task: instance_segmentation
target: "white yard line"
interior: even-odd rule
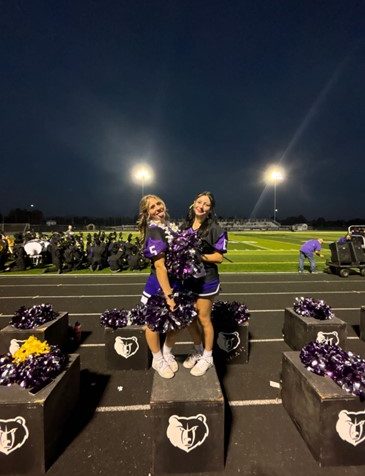
[[[143,411],[147,411],[151,410],[150,404],[141,404],[139,405],[111,406],[104,406],[98,407],[94,410],[99,413],[116,412],[124,412]],[[276,399],[267,399],[245,400],[228,401],[229,406],[234,407],[260,406],[267,405],[282,405],[282,400],[278,398]]]

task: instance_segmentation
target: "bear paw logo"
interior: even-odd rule
[[[9,348],[9,352],[13,355],[16,353],[23,344],[25,341],[26,340],[11,339]]]
[[[316,342],[331,345],[338,345],[339,343],[339,339],[338,332],[335,331],[331,332],[323,332],[319,331],[317,335]]]
[[[356,446],[365,440],[365,433],[364,429],[365,421],[365,411],[355,412],[349,412],[343,409],[338,415],[338,420],[336,424],[336,430],[339,435],[341,439],[355,446]]]
[[[206,420],[206,416],[202,414],[190,417],[182,417],[174,415],[169,418],[169,425],[166,432],[167,437],[172,445],[188,453],[197,447],[203,444],[203,443],[209,434],[209,429]]]
[[[114,348],[117,353],[118,354],[127,359],[128,358],[134,355],[138,351],[139,347],[138,341],[137,337],[133,336],[127,338],[119,336],[115,338]]]
[[[13,419],[4,420],[0,420],[0,452],[7,455],[14,451],[22,446],[29,436],[29,432],[23,417],[18,416]]]
[[[232,351],[237,348],[240,344],[239,332],[233,332],[229,333],[219,332],[218,334],[217,343],[218,347],[224,351],[228,353]]]

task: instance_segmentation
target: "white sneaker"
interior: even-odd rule
[[[204,375],[209,368],[213,366],[213,357],[205,357],[201,356],[195,366],[190,371],[191,375],[196,376],[200,376]]]
[[[157,371],[159,375],[163,378],[169,379],[173,377],[174,377],[174,373],[171,369],[167,362],[163,359],[157,360],[153,359],[152,364],[152,368]]]
[[[201,358],[202,354],[196,351],[194,351],[184,360],[183,364],[184,368],[190,369],[193,368],[200,358]]]
[[[166,353],[168,354],[164,354],[164,359],[170,368],[174,373],[177,372],[179,367],[175,357],[172,353]]]

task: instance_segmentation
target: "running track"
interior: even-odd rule
[[[325,274],[234,274],[224,273],[222,277],[221,300],[236,300],[246,303],[251,313],[250,327],[250,352],[249,363],[243,366],[230,366],[221,378],[221,383],[227,402],[226,420],[227,424],[227,449],[225,473],[210,473],[210,475],[285,476],[355,476],[364,474],[365,466],[337,467],[319,467],[281,404],[280,390],[274,386],[280,379],[282,352],[291,350],[283,341],[281,332],[285,307],[291,307],[295,297],[308,296],[324,299],[333,309],[337,317],[347,322],[349,339],[348,348],[365,357],[365,343],[358,339],[360,307],[365,304],[365,278],[354,274],[347,279]],[[69,312],[71,326],[78,320],[82,326],[82,343],[76,351],[81,357],[81,393],[80,404],[71,422],[67,425],[59,456],[48,471],[46,476],[85,476],[90,475],[121,476],[129,475],[148,476],[150,472],[151,442],[148,415],[153,371],[110,372],[105,368],[104,359],[103,330],[99,324],[99,314],[108,308],[119,307],[130,308],[138,303],[146,275],[138,274],[93,275],[0,276],[0,328],[6,326],[14,311],[22,305],[29,306],[46,302],[52,304],[56,310]]]

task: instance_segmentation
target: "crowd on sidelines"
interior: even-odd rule
[[[113,232],[106,234],[105,232],[89,233],[85,237],[80,233],[75,233],[70,226],[66,233],[54,233],[49,236],[43,234],[28,232],[15,234],[14,238],[0,234],[0,271],[22,271],[36,266],[60,273],[89,268],[93,271],[109,268],[113,272],[118,272],[126,270],[144,269],[148,264],[140,250],[140,243],[138,238],[133,239],[132,233],[124,241],[122,233]]]

